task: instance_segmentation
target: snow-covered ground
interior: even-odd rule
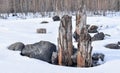
[[[16,52],[8,50],[7,47],[13,43],[18,42],[22,42],[26,44],[30,44],[43,40],[49,41],[57,45],[57,40],[59,23],[60,23],[59,21],[55,22],[52,21],[52,18],[33,18],[23,19],[19,19],[12,17],[11,17],[7,19],[0,19],[0,73],[120,73],[120,50],[116,50],[110,49],[105,48],[104,45],[111,43],[118,43],[116,42],[120,41],[120,16],[105,16],[107,17],[99,16],[93,16],[91,17],[87,17],[87,24],[95,25],[99,26],[99,31],[111,35],[110,37],[108,36],[105,37],[105,40],[100,41],[96,41],[92,43],[93,49],[93,53],[96,52],[104,53],[105,55],[105,63],[99,66],[88,68],[79,68],[67,67],[52,65],[48,63],[38,60],[26,57],[24,57],[19,54],[21,52]],[[37,34],[36,31],[37,28],[46,28],[47,30],[47,34]],[[75,17],[72,18],[73,24],[73,30],[74,32],[75,22]],[[44,20],[50,22],[46,24],[39,24]],[[93,35],[92,33],[91,35]]]

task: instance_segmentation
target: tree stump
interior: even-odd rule
[[[72,45],[73,47],[72,42],[72,21],[70,16],[66,15],[64,15],[61,20],[59,28],[59,32],[58,43],[58,64],[61,65],[69,66],[72,65],[72,61],[71,57],[72,53]]]
[[[81,13],[83,12],[79,13],[76,15],[77,20],[76,18],[76,31],[79,36],[78,44],[77,59],[77,66],[80,67],[90,67],[92,64],[92,59],[91,54],[92,50],[91,43],[91,37],[88,32],[86,26],[86,17],[85,13]]]

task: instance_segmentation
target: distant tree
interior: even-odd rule
[[[16,8],[16,0],[13,0],[13,5],[14,13],[16,14],[17,13]]]
[[[56,16],[57,15],[61,12],[64,12],[68,14],[71,12],[73,12],[78,11],[80,6],[81,6],[82,2],[81,1],[83,0],[0,0],[0,12],[7,12],[5,13],[9,12],[14,13],[20,12],[23,13],[32,12],[37,13],[35,12],[40,12],[44,14],[44,12],[56,12]],[[103,12],[103,13],[107,11],[119,11],[120,9],[120,0],[84,0],[85,2],[85,6],[86,4],[87,11],[96,12]]]
[[[120,11],[120,0],[117,0],[117,5],[116,3],[117,7],[116,5],[116,11]]]

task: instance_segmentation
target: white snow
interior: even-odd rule
[[[59,23],[60,23],[59,21],[55,22],[52,21],[52,18],[29,18],[25,19],[15,18],[11,17],[7,19],[0,19],[0,73],[119,73],[120,71],[120,50],[116,50],[110,49],[105,48],[104,45],[111,43],[118,43],[116,42],[120,41],[120,16],[105,16],[107,17],[99,16],[94,16],[90,17],[90,15],[87,19],[87,23],[93,25],[93,24],[99,26],[99,31],[112,36],[107,36],[106,35],[105,40],[100,41],[96,41],[92,43],[93,49],[93,53],[96,52],[104,53],[105,55],[105,63],[99,66],[88,68],[79,68],[67,67],[52,65],[48,63],[38,60],[26,57],[20,55],[20,52],[16,52],[8,50],[7,47],[13,43],[18,42],[22,42],[26,44],[30,44],[43,40],[49,41],[57,45],[57,40]],[[37,34],[35,30],[39,28],[46,28],[47,30],[47,34]],[[75,22],[75,18],[74,16],[72,20],[73,22],[73,30],[74,32]],[[50,22],[46,24],[39,24],[44,20]],[[92,33],[91,35],[93,35]],[[74,43],[75,45],[75,42]]]

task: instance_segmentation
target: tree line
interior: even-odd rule
[[[24,13],[33,12],[31,13],[42,12],[40,13],[45,12],[73,12],[78,11],[82,2],[81,2],[82,0],[0,0],[0,13],[4,12],[7,13]],[[106,11],[120,11],[120,0],[83,0],[85,4],[86,6],[87,11],[95,12]]]

